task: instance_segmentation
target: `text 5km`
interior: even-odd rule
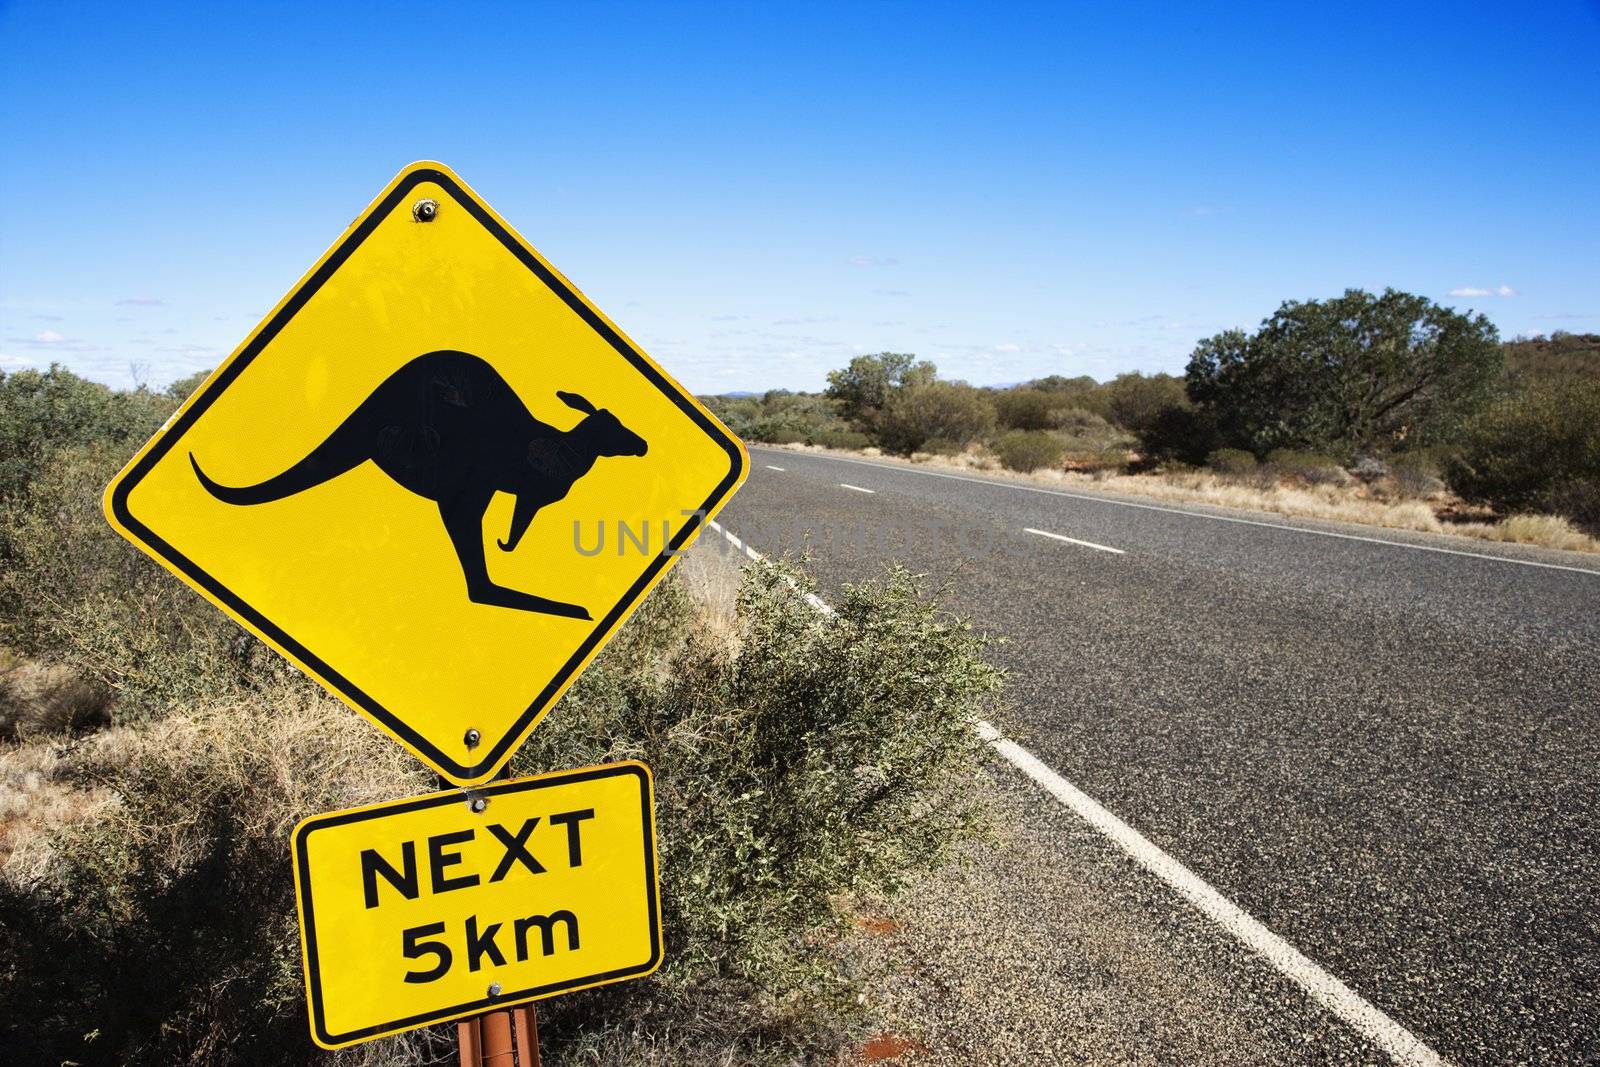
[[[406,899],[417,899],[423,891],[416,840],[401,842],[398,867],[374,847],[360,851],[361,876],[365,908],[380,906],[380,879]],[[464,862],[460,848],[478,837],[476,829],[470,828],[428,836],[424,842],[429,890],[435,895],[482,885],[481,873],[453,871]],[[563,908],[552,913],[514,917],[506,943],[519,963],[530,959],[530,935],[536,931],[542,956],[551,956],[557,949],[556,929],[562,927],[567,951],[580,949],[579,919],[573,911]],[[542,820],[537,816],[525,819],[515,831],[500,823],[486,823],[485,832],[500,848],[499,858],[486,881],[496,883],[516,870],[532,875],[547,873],[546,865],[528,842]],[[439,937],[449,931],[442,920],[401,930],[401,955],[408,960],[433,959],[432,966],[404,972],[405,983],[428,983],[448,974],[456,957],[450,945]],[[549,828],[564,830],[555,843],[546,842],[540,850],[549,861],[575,869],[583,866],[583,826],[595,816],[592,808],[557,813],[543,819]],[[503,967],[507,961],[498,938],[505,921],[482,925],[475,914],[463,923],[461,941],[469,971],[477,971],[486,963]]]
[[[541,955],[548,957],[556,952],[556,928],[559,923],[564,929],[567,951],[577,951],[580,947],[579,920],[573,910],[561,909],[546,915],[531,915],[510,920],[512,931],[508,936],[507,947],[514,947],[514,959],[521,964],[530,958],[530,933],[536,930],[539,934]],[[450,971],[454,958],[450,944],[437,938],[447,933],[448,925],[441,921],[402,930],[401,954],[407,959],[414,960],[432,957],[435,965],[422,970],[407,970],[403,976],[404,982],[421,984],[438,980]],[[469,971],[479,971],[485,961],[495,966],[504,966],[508,961],[496,939],[505,923],[497,922],[481,927],[477,916],[467,916],[463,930],[463,942]]]

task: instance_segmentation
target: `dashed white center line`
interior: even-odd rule
[[[767,464],[766,469],[780,472],[784,472],[785,468]]]
[[[839,483],[841,487],[861,493],[871,494],[875,494],[875,490],[865,488],[845,483]]]
[[[1042,530],[1031,528],[1024,528],[1025,532],[1039,536],[1082,546],[1101,551],[1116,554],[1125,554],[1125,550],[1119,549]]]

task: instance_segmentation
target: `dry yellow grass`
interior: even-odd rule
[[[696,623],[702,635],[710,636],[730,651],[737,645],[736,603],[741,579],[742,556],[736,557],[731,545],[714,531],[707,530],[678,564],[676,573],[695,608]]]
[[[24,883],[44,876],[50,865],[50,842],[54,835],[86,820],[124,828],[129,833],[151,833],[148,823],[136,828],[123,808],[124,798],[96,783],[114,779],[144,779],[163,788],[180,779],[196,796],[214,794],[271,798],[269,805],[239,807],[246,832],[285,838],[296,820],[331,806],[353,806],[432,788],[432,779],[422,773],[413,760],[334,699],[301,687],[233,700],[132,727],[111,727],[78,739],[62,735],[0,746],[0,877]],[[182,842],[195,836],[189,823],[202,817],[201,809],[173,805],[173,815],[155,831],[171,837],[170,859],[181,866]]]
[[[918,456],[910,460],[880,453],[877,449],[849,452],[804,445],[787,445],[785,450],[870,458],[880,462],[932,468],[1065,490],[1107,491],[1177,503],[1198,504],[1395,529],[1531,545],[1575,552],[1600,553],[1600,539],[1585,533],[1560,516],[1519,515],[1497,522],[1448,522],[1441,519],[1436,507],[1460,502],[1442,494],[1430,500],[1394,500],[1375,497],[1361,486],[1278,484],[1260,485],[1221,477],[1206,471],[1169,472],[1149,474],[1088,474],[1056,470],[1019,473],[1000,469],[985,457],[969,453],[956,456]]]
[[[78,821],[94,817],[112,798],[104,788],[75,784],[66,773],[62,743],[36,743],[0,747],[0,869],[9,877],[20,876],[26,867],[35,875],[45,858],[41,855],[23,857],[16,865],[10,862],[19,846],[36,840],[40,829],[66,827]]]

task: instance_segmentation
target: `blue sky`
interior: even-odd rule
[[[1600,330],[1600,8],[1593,3],[1255,5],[751,4],[0,4],[0,164],[6,177],[0,237],[0,368],[59,363],[122,386],[136,373],[154,385],[216,365],[402,165],[425,157],[448,162],[666,367],[695,391],[820,387],[825,372],[863,351],[914,351],[951,376],[988,384],[1053,374],[1180,371],[1196,340],[1224,328],[1254,325],[1283,301],[1393,286],[1485,313],[1507,334]]]

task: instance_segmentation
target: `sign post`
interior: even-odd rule
[[[534,999],[650,974],[662,961],[650,772],[636,761],[497,782],[511,755],[742,483],[749,468],[744,446],[446,166],[423,162],[405,168],[106,488],[104,512],[115,529],[460,789],[313,816],[293,831],[293,862],[312,1038],[331,1049],[433,1023],[459,1020],[462,1064],[538,1065]]]
[[[458,1046],[460,1067],[541,1067],[536,1014],[533,1006],[529,1005],[504,1012],[491,1012],[458,1023]]]

